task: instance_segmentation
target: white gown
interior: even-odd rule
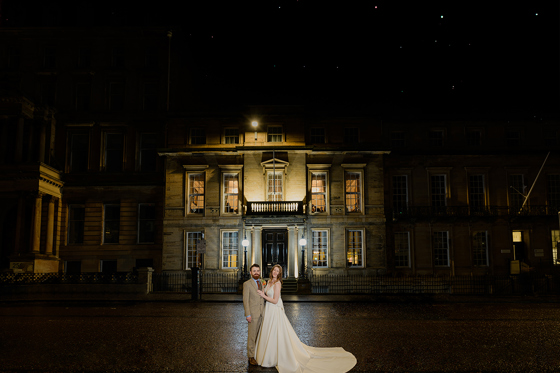
[[[255,358],[259,365],[265,367],[276,367],[279,373],[344,373],[353,368],[357,361],[354,355],[340,347],[328,348],[319,348],[307,346],[301,342],[285,314],[282,299],[279,298],[277,304],[266,302],[264,318],[256,343]],[[274,298],[274,286],[265,288],[267,296]]]

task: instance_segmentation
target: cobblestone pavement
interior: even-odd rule
[[[241,304],[237,302],[160,302],[68,303],[18,302],[0,305],[0,372],[46,371],[51,372],[84,372],[88,371],[135,372],[276,372],[274,368],[251,367],[246,364],[246,325]],[[560,371],[560,308],[557,304],[512,303],[490,304],[466,303],[444,304],[424,302],[381,303],[365,302],[331,303],[294,302],[286,304],[286,312],[301,340],[308,345],[320,347],[340,346],[353,353],[359,362],[351,372],[456,372],[547,372]]]

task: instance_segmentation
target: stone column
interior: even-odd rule
[[[53,251],[54,223],[55,198],[55,197],[51,196],[49,201],[48,208],[47,221],[46,244],[46,251],[45,249],[47,255],[52,255]]]
[[[298,241],[295,226],[288,226],[288,267],[288,277],[294,277],[297,273],[297,255]]]
[[[40,253],[40,238],[41,232],[42,200],[43,194],[38,192],[35,198],[35,202],[33,214],[33,224],[31,233],[32,237],[31,246],[31,253]]]
[[[253,233],[253,250],[252,254],[253,262],[250,264],[258,264],[261,268],[261,272],[262,270],[262,227],[255,227]]]

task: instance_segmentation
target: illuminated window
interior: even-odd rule
[[[551,230],[551,237],[552,241],[551,243],[552,251],[553,265],[560,265],[559,248],[558,242],[560,241],[560,230]]]
[[[478,266],[488,266],[488,240],[486,231],[481,231],[479,232],[474,232],[472,237],[473,257],[473,265]]]
[[[395,256],[395,267],[409,267],[410,265],[409,260],[410,262],[410,245],[409,232],[394,232]]]
[[[224,173],[223,176],[223,211],[226,213],[233,213],[237,214],[239,211],[239,173]]]
[[[70,134],[70,143],[69,166],[69,172],[83,172],[87,171],[88,167],[89,141],[89,134],[85,133],[77,133],[73,134]]]
[[[327,172],[311,172],[311,212],[316,213],[321,213],[326,212],[327,190]]]
[[[151,203],[139,203],[138,220],[138,243],[155,243],[155,220],[156,222],[155,204]]]
[[[202,232],[187,232],[186,255],[187,258],[186,263],[187,270],[194,267],[202,267],[202,254],[199,254],[197,249],[198,245],[202,243],[203,237]]]
[[[469,201],[469,207],[471,212],[482,211],[485,209],[486,202],[485,193],[485,184],[484,175],[477,174],[479,175],[469,175],[468,193]]]
[[[121,172],[123,169],[124,147],[124,135],[119,133],[105,133],[104,166],[105,171],[110,172]]]
[[[358,213],[362,212],[362,176],[361,172],[351,172],[347,171],[345,174],[345,192],[346,212],[351,213]]]
[[[283,140],[283,135],[282,126],[267,126],[267,141],[270,142],[282,142]]]
[[[440,231],[438,232],[434,232],[433,238],[434,264],[437,266],[449,266],[449,246],[448,231]]]
[[[363,267],[363,240],[364,230],[347,230],[347,259],[348,267]]]
[[[82,244],[84,241],[85,214],[85,209],[84,205],[71,204],[73,205],[69,205],[68,228],[68,244]]]
[[[227,144],[239,144],[239,129],[235,128],[226,128],[224,131],[224,143]]]
[[[283,201],[283,171],[267,171],[267,201]]]
[[[205,182],[205,173],[189,173],[188,176],[188,213],[200,214],[204,214],[204,204]]]
[[[431,199],[432,207],[441,207],[446,206],[447,196],[446,175],[431,175],[430,178],[431,195]]]
[[[119,243],[120,219],[120,205],[116,204],[104,204],[104,227],[103,242],[106,244],[115,244]]]
[[[394,175],[392,178],[392,196],[393,208],[396,213],[402,213],[407,211],[408,205],[408,179],[407,175]]]
[[[227,269],[239,268],[238,231],[223,231],[222,234],[222,268]]]
[[[318,268],[328,268],[328,230],[312,230],[312,255],[313,267]]]

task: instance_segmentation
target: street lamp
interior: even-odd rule
[[[299,239],[299,244],[301,247],[302,256],[301,263],[301,267],[300,278],[306,278],[306,274],[305,255],[305,246],[307,243],[306,239],[304,238],[304,234],[302,231],[302,236],[300,240]]]
[[[244,257],[243,276],[244,278],[248,277],[247,268],[247,248],[249,245],[249,241],[246,236],[246,232],[245,230],[244,238],[242,241],[242,245],[244,248]]]
[[[257,132],[258,122],[256,121],[252,121],[252,125],[255,129],[254,136],[254,140],[257,141]]]

